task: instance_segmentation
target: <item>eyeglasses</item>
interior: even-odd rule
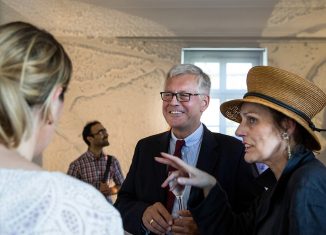
[[[204,94],[195,93],[191,93],[183,92],[179,93],[167,92],[160,92],[162,100],[164,101],[168,101],[168,102],[172,101],[174,96],[176,96],[176,99],[180,102],[189,102],[192,95],[193,96],[203,95]]]
[[[100,134],[101,135],[107,134],[107,130],[105,129],[101,129],[95,133],[94,133],[90,135],[93,136]]]

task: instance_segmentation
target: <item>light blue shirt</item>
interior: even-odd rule
[[[196,129],[197,130],[183,140],[185,140],[185,145],[182,147],[181,152],[181,157],[183,161],[192,166],[196,166],[198,159],[199,154],[203,136],[203,124],[202,124]],[[186,210],[187,208],[187,203],[189,198],[191,186],[186,186],[185,189],[184,193],[182,197],[183,201],[183,205]],[[171,133],[171,137],[169,147],[169,153],[173,155],[175,148],[177,139],[173,133],[172,131]],[[172,216],[177,216],[178,206],[177,200],[175,200],[172,211]]]

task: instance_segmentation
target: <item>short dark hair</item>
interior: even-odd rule
[[[97,124],[102,124],[98,121],[97,120],[89,122],[84,126],[84,128],[82,134],[84,142],[85,142],[89,147],[90,143],[87,138],[87,137],[92,135],[91,131],[91,127]]]

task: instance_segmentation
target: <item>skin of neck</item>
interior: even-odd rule
[[[37,118],[33,119],[32,129],[30,133],[30,136],[27,136],[27,133],[25,132],[19,145],[16,150],[19,154],[29,161],[33,161],[32,160],[34,156],[37,143],[37,138],[39,135],[40,128],[39,128],[41,121],[39,115],[37,115]]]
[[[188,128],[181,129],[173,128],[171,129],[174,135],[179,139],[184,139],[193,133],[198,129],[201,124],[201,122],[199,122],[196,126],[195,128],[191,129],[186,129]]]
[[[42,170],[42,168],[28,160],[24,157],[15,149],[10,149],[5,146],[1,144],[0,145],[0,168],[15,169],[34,170],[32,171],[38,170],[38,171]]]
[[[93,153],[96,158],[99,158],[101,153],[102,153],[103,148],[101,147],[90,145],[88,149],[89,151]]]
[[[33,123],[33,127],[31,131],[31,135],[29,136],[25,133],[20,143],[17,148],[9,148],[5,146],[0,144],[0,167],[15,169],[36,170],[42,170],[42,168],[31,162],[33,158],[36,147],[37,142],[37,138],[39,130],[36,124],[37,122],[34,118]]]
[[[266,162],[265,164],[268,165],[274,174],[277,180],[280,178],[283,172],[283,171],[287,164],[289,160],[288,157],[288,155],[286,147],[285,148],[281,154],[279,156],[275,157],[273,161]],[[289,140],[291,141],[290,144],[292,151],[296,146],[296,145],[293,141]]]
[[[288,160],[284,156],[279,162],[275,163],[276,162],[272,163],[267,163],[267,164],[270,168],[274,174],[277,180],[279,180],[280,177],[286,165]]]

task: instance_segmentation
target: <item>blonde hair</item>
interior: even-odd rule
[[[0,142],[7,147],[17,147],[21,142],[23,135],[30,136],[32,127],[32,110],[36,107],[40,109],[43,119],[52,119],[50,108],[51,100],[51,96],[57,86],[63,86],[63,91],[60,97],[62,99],[71,77],[72,69],[71,61],[60,43],[49,33],[30,24],[22,22],[13,22],[0,26]]]

